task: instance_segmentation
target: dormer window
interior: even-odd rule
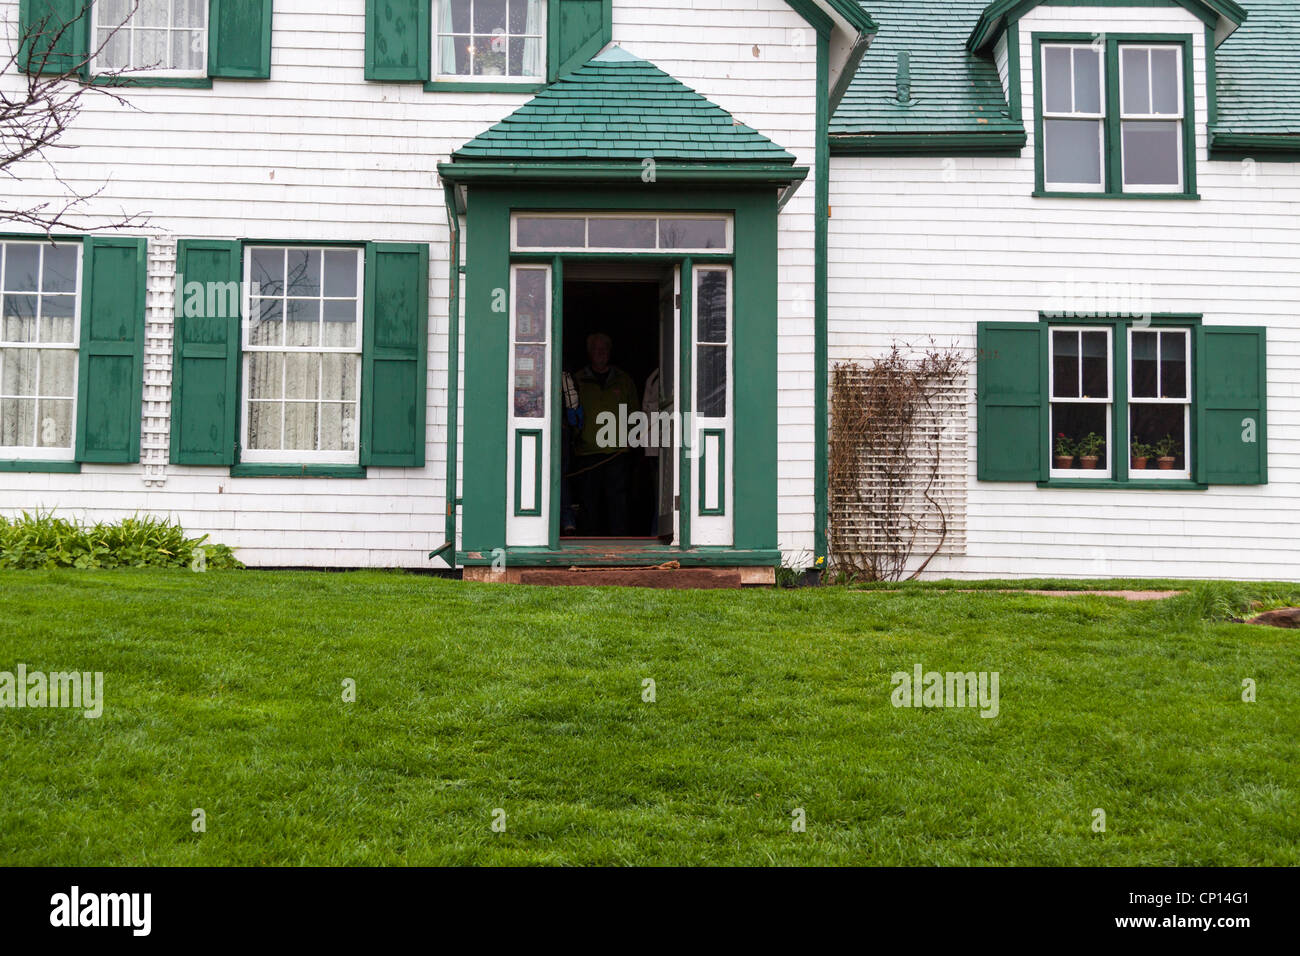
[[[1037,196],[1088,195],[1148,198],[1195,198],[1194,132],[1188,87],[1192,38],[1101,35],[1097,37],[1034,35]]]

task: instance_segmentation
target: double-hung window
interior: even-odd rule
[[[132,71],[147,71],[156,76],[205,77],[207,72],[207,37],[209,0],[95,0],[93,14],[94,29],[90,48],[94,54],[91,65],[92,73],[127,70]]]
[[[360,389],[361,385],[363,258],[361,249],[252,246],[245,250],[246,290],[250,302],[243,343],[243,460],[248,462],[357,463]]]
[[[1053,327],[1050,339],[1050,424],[1054,447],[1052,475],[1057,477],[1078,474],[1070,471],[1076,458],[1086,477],[1109,477],[1112,471],[1110,440],[1113,411],[1112,337],[1110,328]],[[1068,455],[1055,453],[1067,449]]]
[[[1036,167],[1037,195],[1097,194],[1154,198],[1195,198],[1194,126],[1188,88],[1192,46],[1190,38],[1110,35],[1102,38],[1035,36]]]
[[[1140,468],[1144,477],[1190,477],[1191,416],[1192,392],[1191,330],[1186,328],[1166,329],[1131,329],[1129,333],[1129,433],[1132,470]]]
[[[546,80],[546,0],[433,0],[433,73],[436,78],[488,82],[526,81],[535,83]]]
[[[0,286],[3,290],[3,317],[0,321],[0,458],[73,461],[75,447],[80,299],[81,243],[0,242]]]

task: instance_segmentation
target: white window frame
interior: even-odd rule
[[[153,30],[162,28],[136,26],[130,17],[120,26],[99,23],[100,0],[96,0],[92,7],[91,16],[92,21],[90,50],[96,54],[91,58],[90,73],[97,74],[126,70],[132,73],[146,74],[149,78],[206,78],[208,74],[207,64],[210,23],[210,5],[202,4],[204,24],[200,31],[203,39],[203,48],[200,52],[202,65],[200,69],[186,70],[167,68],[158,68],[134,64],[134,30],[139,29]],[[114,30],[126,34],[131,63],[125,67],[105,64],[98,52],[108,38],[106,34]],[[176,0],[166,0],[168,7],[168,40],[174,31],[194,32],[200,28],[193,27],[174,27]],[[167,54],[170,58],[171,45],[169,41]],[[132,13],[139,14],[138,7]],[[128,0],[128,4],[136,1]]]
[[[550,543],[550,517],[552,505],[551,454],[553,396],[559,395],[559,383],[553,381],[552,367],[555,319],[553,313],[554,277],[550,263],[517,263],[511,265],[509,274],[510,288],[508,376],[506,380],[509,424],[506,446],[507,460],[506,545],[513,547],[526,546],[543,547]],[[546,387],[543,391],[543,409],[540,417],[517,416],[515,412],[516,368],[516,345],[543,346]],[[544,342],[518,341],[517,336],[517,275],[524,271],[544,272],[545,276],[545,294]],[[537,514],[515,514],[515,501],[521,490],[515,487],[516,477],[522,482],[534,479],[516,466],[516,434],[520,431],[540,432],[540,449],[534,451],[539,455],[541,479],[535,502]]]
[[[1051,466],[1049,472],[1051,478],[1073,480],[1108,480],[1114,478],[1116,459],[1114,416],[1114,351],[1113,328],[1108,325],[1048,325],[1048,378],[1049,412],[1048,416]],[[1106,425],[1103,434],[1108,452],[1105,469],[1056,469],[1054,465],[1056,431],[1053,405],[1097,404],[1106,406]],[[1081,332],[1104,332],[1106,336],[1107,397],[1103,399],[1082,397],[1083,354]],[[1078,372],[1080,397],[1075,398],[1056,398],[1055,393],[1055,335],[1059,332],[1073,332],[1079,334]],[[1127,443],[1123,450],[1127,454]]]
[[[525,253],[572,252],[647,254],[666,252],[681,255],[728,255],[734,252],[734,220],[731,214],[722,212],[710,213],[684,213],[649,211],[628,211],[589,213],[583,212],[540,212],[524,211],[512,214],[511,225],[511,251]],[[591,246],[587,244],[591,221],[600,219],[656,220],[656,243],[654,247],[629,247]],[[521,247],[518,242],[518,224],[520,219],[549,219],[584,219],[584,244],[579,246],[533,246]],[[724,247],[666,247],[661,244],[663,220],[684,220],[721,221],[725,223],[726,237]]]
[[[734,271],[731,264],[708,264],[694,265],[692,277],[692,299],[694,303],[702,274],[708,272],[723,272],[726,276],[726,328],[724,342],[702,342],[699,308],[692,308],[691,392],[691,449],[692,469],[690,494],[691,508],[691,546],[729,546],[733,544],[734,501],[735,365],[734,330]],[[726,416],[704,418],[697,407],[700,363],[698,359],[700,347],[717,347],[721,345],[726,348]],[[695,470],[710,466],[704,443],[704,432],[724,430],[724,459],[716,479],[722,486],[722,493],[719,497],[722,514],[702,514],[703,507],[701,477]]]
[[[1089,192],[1104,193],[1106,189],[1106,144],[1107,140],[1106,127],[1106,84],[1107,70],[1106,51],[1086,43],[1053,41],[1040,44],[1040,74],[1043,142],[1037,146],[1041,151],[1044,182],[1044,190],[1052,192]],[[1092,121],[1098,124],[1099,153],[1098,157],[1099,183],[1058,182],[1048,179],[1047,125],[1050,120]],[[1099,62],[1099,113],[1061,112],[1048,112],[1048,84],[1047,53],[1053,49],[1070,49],[1070,91],[1071,107],[1076,104],[1074,51],[1082,50],[1097,54]]]
[[[70,425],[70,444],[66,447],[0,445],[0,460],[75,461],[79,415],[80,368],[79,357],[80,348],[83,277],[83,245],[79,242],[59,242],[54,245],[76,247],[76,275],[72,343],[43,343],[39,341],[42,302],[45,294],[39,291],[39,286],[43,285],[45,250],[50,247],[50,242],[4,239],[0,241],[0,299],[5,293],[3,289],[9,247],[17,245],[37,246],[40,250],[37,281],[38,289],[35,293],[18,292],[8,294],[33,294],[38,302],[35,319],[36,341],[24,343],[10,343],[0,338],[0,349],[63,350],[71,351],[76,356]],[[3,368],[0,366],[0,396],[6,399],[35,400],[39,412],[40,392],[39,358],[33,395],[10,395],[5,389]],[[65,401],[65,396],[45,396]],[[0,337],[4,334],[0,319]],[[35,424],[39,432],[39,417]],[[63,295],[68,293],[48,293]]]
[[[246,319],[241,322],[241,397],[240,462],[245,463],[294,465],[311,464],[359,464],[363,407],[361,387],[365,320],[364,249],[358,246],[311,246],[264,244],[246,244],[244,249],[242,302]],[[356,433],[353,450],[335,451],[280,449],[252,449],[250,445],[251,408],[250,367],[252,354],[258,353],[355,354],[357,358],[354,387],[356,391]],[[347,301],[339,297],[324,296],[324,252],[353,251],[357,260],[357,298],[356,347],[324,346],[253,345],[250,341],[254,312],[251,275],[251,263],[254,250],[274,249],[286,254],[290,251],[318,252],[322,254],[321,292],[322,322],[324,301]],[[314,403],[317,407],[319,429],[321,405],[341,402],[322,398],[319,380],[316,399],[286,399],[287,375],[282,375],[280,405]],[[281,343],[287,331],[287,308],[282,306],[287,298],[308,298],[288,295],[287,275],[285,285],[278,297],[282,303]],[[282,416],[281,447],[284,443],[284,416]],[[261,295],[261,299],[277,297]]]
[[[1184,140],[1185,117],[1186,113],[1184,67],[1184,48],[1181,44],[1161,43],[1131,43],[1121,42],[1118,46],[1118,98],[1120,103],[1119,140],[1117,147],[1120,151],[1121,171],[1120,192],[1182,194],[1186,188],[1186,144]],[[1178,184],[1135,184],[1131,186],[1127,181],[1126,152],[1124,148],[1125,127],[1128,122],[1159,122],[1176,126],[1178,147],[1177,154]],[[1153,72],[1150,53],[1154,50],[1173,50],[1176,67],[1176,86],[1179,108],[1177,114],[1125,113],[1123,102],[1125,60],[1124,53],[1128,50],[1142,50],[1148,53],[1147,65],[1148,105],[1154,106]]]
[[[539,75],[497,76],[451,73],[443,71],[441,60],[441,41],[445,36],[458,40],[472,39],[473,10],[472,5],[477,0],[471,0],[471,32],[467,34],[441,34],[439,28],[442,5],[451,0],[433,0],[431,22],[431,45],[432,74],[436,82],[501,83],[532,85],[546,82],[548,73],[548,29],[549,3],[545,0],[540,0],[541,18],[540,36],[535,34],[509,34],[509,18],[507,6],[506,31],[498,34],[507,40],[507,70],[509,61],[508,44],[510,38],[538,38],[541,51],[541,71]]]
[[[1141,480],[1189,480],[1191,476],[1191,417],[1193,378],[1193,358],[1191,329],[1184,327],[1149,326],[1142,328],[1128,326],[1128,367],[1126,371],[1128,386],[1129,419],[1126,423],[1126,454],[1130,454],[1133,440],[1132,411],[1134,405],[1155,405],[1159,406],[1180,405],[1184,408],[1182,441],[1185,467],[1180,470],[1161,471],[1157,468],[1148,468],[1141,471]],[[1156,353],[1157,397],[1138,397],[1133,394],[1134,379],[1133,370],[1134,353],[1133,346],[1134,333],[1157,333]],[[1161,359],[1161,338],[1165,335],[1181,335],[1184,340],[1186,361],[1184,390],[1186,397],[1181,399],[1158,397],[1162,390],[1163,374]],[[1136,473],[1130,469],[1129,480],[1134,480]]]

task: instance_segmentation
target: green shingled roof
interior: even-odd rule
[[[1300,4],[1293,0],[1246,0],[1247,20],[1219,46],[1216,56],[1218,117],[1213,127],[1216,141],[1222,141],[1224,135],[1263,135],[1276,136],[1300,134]]]
[[[613,46],[537,94],[532,100],[457,150],[452,159],[459,162],[568,161],[642,161],[651,157],[657,162],[794,164],[794,156],[649,62]]]
[[[830,128],[833,146],[838,138],[852,137],[862,145],[865,137],[878,137],[884,142],[897,143],[901,137],[928,134],[956,134],[959,139],[985,138],[1006,142],[1023,141],[1023,124],[1012,121],[993,58],[972,54],[965,43],[988,0],[871,0],[865,3],[880,26],[877,37],[865,55],[832,118]],[[912,105],[898,104],[899,52],[909,53]]]

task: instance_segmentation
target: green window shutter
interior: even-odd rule
[[[1206,484],[1250,485],[1267,483],[1266,398],[1266,329],[1261,327],[1201,327],[1197,330],[1197,440],[1195,463],[1195,479]]]
[[[179,243],[172,390],[171,463],[198,465],[228,465],[234,463],[239,421],[238,369],[240,352],[242,255],[241,244],[236,241],[183,240]],[[229,315],[234,294],[234,315]],[[186,295],[187,288],[197,294]]]
[[[1036,323],[978,323],[977,389],[977,477],[984,481],[1037,481],[1047,478],[1046,436],[1047,396],[1044,348],[1044,327]]]
[[[422,467],[425,462],[426,370],[427,366],[428,248],[425,244],[389,243],[369,243],[366,249],[362,381],[362,436],[359,462],[364,465]]]
[[[208,70],[210,76],[226,78],[269,78],[271,55],[272,0],[211,0],[209,33]]]
[[[78,391],[77,461],[88,462],[130,463],[139,461],[143,379],[143,359],[146,276],[146,239],[119,237],[86,238],[84,245]]]
[[[20,40],[24,41],[18,62],[22,71],[61,74],[79,67],[86,57],[89,16],[82,15],[90,0],[19,0]]]
[[[430,27],[431,0],[366,0],[365,79],[395,82],[422,82],[429,80],[431,48]]]
[[[609,43],[612,37],[612,0],[551,0],[549,10],[555,21],[550,27],[550,61],[549,78],[553,80],[568,73],[582,65]]]

